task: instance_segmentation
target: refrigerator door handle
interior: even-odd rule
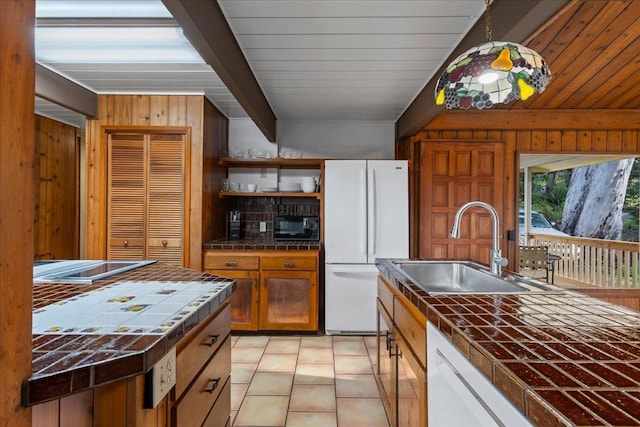
[[[369,253],[372,255],[376,253],[376,214],[375,210],[376,204],[376,180],[375,169],[369,169],[369,181],[367,189],[368,191],[368,231]]]
[[[362,169],[360,177],[362,191],[360,192],[361,196],[360,206],[364,211],[364,221],[361,222],[362,227],[360,235],[360,250],[363,255],[367,254],[367,217],[367,195],[366,191],[367,185],[367,174],[366,169]]]

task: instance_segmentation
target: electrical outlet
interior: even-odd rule
[[[261,220],[259,227],[259,231],[262,232],[266,232],[266,222],[262,221]]]
[[[145,408],[155,408],[162,399],[166,396],[169,391],[176,384],[176,348],[174,347],[145,374],[145,394],[144,398]]]

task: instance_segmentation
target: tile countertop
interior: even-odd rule
[[[84,285],[64,283],[37,284],[33,286],[33,298],[32,375],[23,385],[23,405],[32,405],[61,397],[145,372],[150,368],[185,335],[219,307],[232,294],[236,281],[192,270],[156,263]]]
[[[255,240],[245,239],[237,240],[219,239],[203,244],[203,250],[263,250],[286,251],[302,251],[306,250],[311,251],[320,251],[320,243],[317,241],[292,241],[270,240]]]
[[[575,292],[568,291],[548,294],[474,295],[430,296],[414,284],[396,273],[387,260],[378,259],[380,272],[425,314],[471,363],[475,366],[536,426],[594,426],[611,425],[640,426],[640,313]]]

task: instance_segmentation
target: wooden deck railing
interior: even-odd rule
[[[549,252],[562,258],[555,262],[555,276],[563,281],[579,285],[625,288],[640,288],[640,244],[635,242],[629,242],[540,234],[529,234],[531,245],[549,246]]]

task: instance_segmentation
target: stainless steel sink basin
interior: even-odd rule
[[[413,261],[406,260],[392,262],[398,271],[430,294],[497,294],[543,292],[553,291],[557,289],[536,281],[523,278],[519,276],[506,274],[501,277],[495,276],[485,267],[477,263],[464,261],[429,261],[417,260]]]

